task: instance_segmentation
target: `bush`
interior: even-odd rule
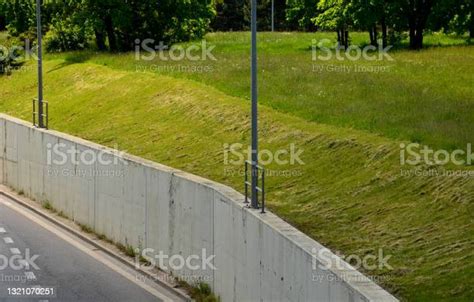
[[[20,59],[23,54],[19,49],[12,45],[19,45],[19,43],[14,43],[12,39],[10,38],[2,42],[0,49],[0,75],[10,75],[12,70],[22,65],[24,63]]]
[[[55,52],[75,50],[83,50],[88,46],[88,42],[90,38],[90,32],[84,24],[80,25],[76,22],[72,22],[71,19],[54,19],[49,30],[44,38],[45,42],[45,47],[48,52]]]

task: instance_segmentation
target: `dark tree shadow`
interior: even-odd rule
[[[47,73],[50,73],[66,67],[71,65],[78,64],[86,62],[91,59],[94,55],[95,54],[91,51],[75,51],[77,52],[72,52],[68,53],[65,57],[64,62],[58,65],[54,68],[48,71]]]

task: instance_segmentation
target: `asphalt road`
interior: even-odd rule
[[[0,301],[92,301],[96,302],[105,301],[135,301],[139,302],[156,301],[174,301],[174,299],[162,293],[150,282],[137,281],[137,276],[131,271],[126,269],[111,258],[103,255],[93,247],[75,237],[4,197],[0,195]]]

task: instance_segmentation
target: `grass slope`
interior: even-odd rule
[[[363,130],[393,138],[425,143],[435,149],[440,148],[447,149],[466,148],[466,144],[474,142],[474,133],[471,129],[474,122],[474,47],[468,47],[465,39],[436,34],[426,36],[427,50],[413,52],[400,49],[388,51],[395,61],[339,60],[335,58],[328,61],[312,61],[311,40],[321,41],[325,39],[334,41],[335,33],[259,33],[260,102],[282,112],[289,113],[309,121]],[[229,95],[247,99],[249,95],[249,44],[250,38],[248,33],[237,32],[233,33],[213,33],[205,36],[209,46],[216,46],[212,52],[216,60],[194,61],[161,61],[158,57],[151,61],[136,61],[134,53],[115,55],[90,53],[53,55],[52,58],[65,59],[72,62],[87,61],[123,70],[136,71],[150,71],[175,77],[195,80],[217,88]],[[352,33],[352,42],[357,45],[365,45],[369,36],[365,33]],[[356,68],[378,68],[379,72],[355,72]]]
[[[394,269],[371,270],[365,273],[376,277],[380,284],[399,297],[412,301],[471,301],[474,297],[474,250],[473,217],[474,183],[471,178],[453,177],[404,177],[400,174],[399,141],[362,131],[311,122],[298,115],[286,114],[262,105],[261,110],[262,148],[271,150],[286,149],[291,141],[304,151],[302,158],[304,165],[268,166],[275,174],[286,171],[298,175],[293,177],[275,175],[268,177],[269,207],[280,216],[312,237],[336,251],[358,255],[377,254],[379,248],[383,249],[385,255],[393,255],[389,262]],[[53,128],[153,160],[225,183],[242,191],[242,177],[236,171],[237,167],[224,164],[224,144],[240,143],[247,144],[249,140],[249,105],[246,101],[197,82],[146,73],[139,73],[114,69],[90,63],[76,63],[59,59],[45,62],[45,90],[50,104],[51,124]],[[35,72],[31,70],[0,78],[0,111],[29,120],[31,115],[31,99],[36,95]]]

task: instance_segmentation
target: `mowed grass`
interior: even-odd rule
[[[438,34],[426,35],[426,49],[419,52],[391,48],[388,53],[394,61],[343,60],[313,61],[311,48],[313,40],[319,41],[328,40],[334,42],[335,33],[259,33],[260,102],[281,112],[289,113],[309,121],[362,130],[392,138],[420,142],[434,149],[441,148],[451,150],[459,148],[466,149],[466,144],[474,141],[472,126],[474,122],[474,50],[464,37],[454,37]],[[229,95],[245,99],[249,98],[250,83],[249,78],[249,33],[212,33],[205,36],[208,47],[215,47],[212,52],[216,60],[194,61],[185,60],[173,61],[163,61],[158,57],[151,61],[135,60],[135,53],[116,55],[89,53],[54,54],[53,58],[65,59],[72,62],[87,61],[115,68],[133,71],[158,73],[198,81],[217,88]],[[353,44],[363,46],[368,43],[367,33],[352,33]],[[199,42],[181,44],[185,47]]]
[[[267,165],[270,175],[266,183],[270,209],[312,237],[331,248],[346,255],[378,255],[379,249],[391,257],[388,262],[391,267],[372,270],[362,270],[395,295],[409,301],[471,301],[474,296],[473,288],[474,260],[472,222],[474,185],[472,178],[456,177],[405,177],[401,175],[398,154],[399,142],[363,131],[315,123],[262,105],[261,109],[261,132],[262,148],[273,151],[288,149],[291,142],[302,151],[303,165]],[[248,102],[240,98],[232,97],[212,87],[191,81],[156,75],[116,70],[90,63],[72,64],[62,60],[49,60],[45,66],[45,89],[50,108],[52,128],[69,133],[137,155],[219,181],[243,191],[243,177],[238,173],[242,166],[225,163],[225,145],[235,143],[249,144],[249,117]],[[28,120],[31,115],[31,100],[36,94],[36,74],[30,61],[23,71],[0,79],[0,111]]]

